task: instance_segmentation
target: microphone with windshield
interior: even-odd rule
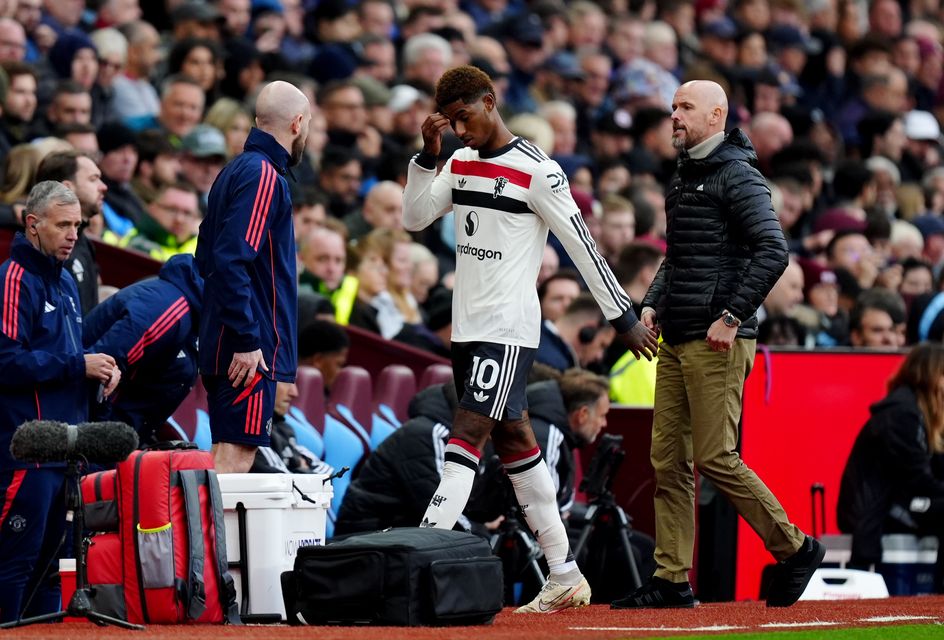
[[[25,618],[19,617],[14,621],[0,624],[1,629],[58,621],[68,616],[85,618],[101,626],[109,624],[124,628],[140,630],[144,627],[96,611],[93,607],[93,592],[88,582],[85,519],[80,482],[86,463],[111,464],[124,461],[138,446],[138,434],[129,426],[120,422],[83,423],[75,425],[54,421],[35,420],[21,424],[13,434],[10,447],[13,457],[21,461],[38,463],[65,462],[65,519],[68,527],[62,535],[58,546],[42,573],[38,584],[44,583],[53,566],[53,558],[57,558],[70,530],[72,539],[72,557],[76,559],[76,578],[75,589],[68,604],[63,602],[64,610]],[[28,612],[35,590],[22,609]]]
[[[10,451],[14,458],[21,461],[41,463],[66,461],[80,459],[93,463],[107,464],[120,462],[126,459],[138,446],[138,436],[132,427],[120,422],[101,422],[72,425],[55,421],[33,420],[20,425],[12,436]]]

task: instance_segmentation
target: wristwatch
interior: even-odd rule
[[[724,310],[722,313],[721,318],[726,327],[735,328],[741,326],[741,321],[728,311],[728,310]]]

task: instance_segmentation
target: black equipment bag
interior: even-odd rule
[[[298,551],[293,572],[282,573],[283,593],[288,620],[294,624],[366,624],[408,626],[425,625],[467,625],[490,624],[503,605],[502,565],[500,559],[492,555],[488,543],[478,536],[456,531],[426,528],[398,528],[353,536],[327,545],[302,547]]]

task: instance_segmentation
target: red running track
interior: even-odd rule
[[[509,608],[502,612],[491,626],[439,628],[374,627],[202,626],[149,626],[145,632],[132,632],[111,628],[100,628],[88,623],[71,623],[59,625],[42,625],[0,632],[0,640],[11,638],[67,640],[143,639],[205,640],[219,638],[346,640],[467,640],[471,638],[491,640],[557,640],[561,638],[588,640],[683,635],[687,633],[729,633],[766,631],[921,624],[935,625],[944,623],[944,595],[870,600],[802,602],[788,609],[767,609],[763,603],[749,602],[705,604],[690,610],[611,611],[607,606],[592,606],[586,609],[570,610],[553,615],[514,615]]]

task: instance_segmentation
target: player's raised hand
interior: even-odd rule
[[[433,113],[427,117],[422,126],[422,134],[424,142],[424,146],[423,151],[438,158],[441,148],[442,137],[446,129],[450,126],[448,118],[440,113]]]

